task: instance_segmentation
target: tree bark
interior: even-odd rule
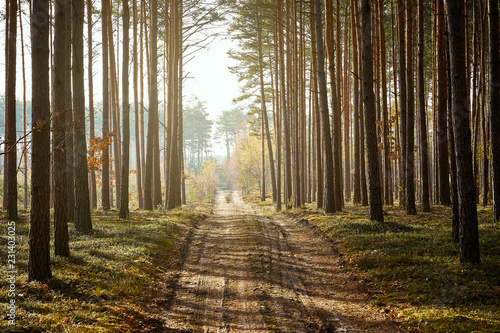
[[[445,16],[443,0],[437,0],[438,2],[437,32],[438,82],[438,103],[437,110],[438,152],[439,176],[437,177],[439,184],[440,204],[445,205],[450,205],[449,165],[448,145],[446,116],[447,112],[447,69],[445,43]]]
[[[86,143],[85,112],[84,77],[83,27],[84,23],[84,4],[83,0],[73,0],[73,68],[73,84],[74,134],[74,178],[75,190],[78,195],[78,200],[75,200],[74,217],[74,224],[76,229],[81,232],[87,232],[92,230],[92,225],[90,213],[90,205],[88,179],[87,148]]]
[[[469,109],[467,101],[466,82],[464,9],[463,1],[454,1],[446,0],[446,9],[448,24],[450,59],[450,69],[452,80],[451,84],[452,90],[452,109],[456,157],[460,223],[459,231],[460,249],[460,263],[480,263],[480,256],[477,211],[475,196],[475,190],[473,174]]]
[[[153,210],[153,195],[152,191],[153,187],[153,172],[154,136],[156,115],[158,111],[157,80],[157,69],[156,52],[157,42],[155,34],[157,25],[157,0],[151,1],[150,14],[151,23],[150,44],[152,58],[150,62],[150,86],[149,101],[148,124],[147,142],[145,178],[144,195],[145,195],[144,202],[144,209],[149,210]]]
[[[490,66],[490,94],[489,98],[490,110],[490,143],[493,172],[492,176],[493,180],[494,221],[500,222],[500,108],[498,107],[500,103],[500,82],[499,29],[499,23],[498,0],[489,0],[489,22]]]
[[[66,104],[65,97],[65,80],[66,76],[65,55],[66,50],[65,46],[66,30],[65,22],[66,18],[66,11],[70,10],[67,0],[56,0],[55,5],[54,48],[54,77],[53,86],[54,92],[53,115],[53,172],[52,172],[54,188],[53,192],[54,204],[54,239],[55,255],[59,255],[68,257],[70,252],[69,245],[69,239],[67,219],[67,192],[66,173],[65,118]]]
[[[139,125],[140,125],[139,116],[139,108],[138,85],[138,45],[137,38],[138,26],[138,22],[137,1],[132,1],[133,7],[133,85],[134,103],[135,125],[135,151],[136,155],[137,183],[137,191],[139,208],[142,209],[143,207],[142,182],[141,145]]]
[[[17,199],[18,199],[17,190],[17,150],[16,143],[17,139],[16,124],[16,66],[17,50],[16,46],[17,42],[17,0],[8,0],[10,4],[9,7],[9,16],[8,51],[7,92],[7,102],[5,111],[6,117],[5,135],[6,137],[6,148],[7,152],[5,160],[6,166],[6,173],[4,186],[6,186],[6,217],[10,220],[17,220],[18,216]]]
[[[73,35],[72,24],[72,0],[68,0],[68,6],[70,7],[66,12],[66,45],[65,43],[66,51],[66,73],[65,83],[66,99],[66,110],[65,114],[66,122],[66,132],[65,136],[66,144],[66,163],[67,175],[66,179],[67,185],[67,217],[69,221],[74,221],[75,199],[74,168],[74,132],[72,85],[72,39]]]
[[[326,213],[336,213],[334,186],[334,171],[332,145],[330,129],[326,81],[324,58],[323,39],[321,12],[321,0],[314,0],[316,41],[318,73],[318,81],[322,123],[324,144],[325,166],[324,200],[324,209]]]
[[[108,72],[108,42],[107,33],[108,25],[106,17],[109,6],[109,0],[102,0],[102,9],[101,13],[102,25],[102,42],[103,64],[103,100],[102,133],[102,137],[105,138],[109,131],[109,94],[108,79],[109,81]],[[102,180],[101,191],[102,209],[107,212],[110,208],[109,168],[109,149],[107,146],[102,152],[103,163],[102,168]]]
[[[407,104],[406,109],[406,123],[401,127],[406,126],[406,161],[405,172],[406,213],[409,215],[416,215],[415,196],[415,132],[414,128],[415,124],[414,90],[413,63],[413,9],[413,4],[412,0],[406,0],[407,18],[406,59],[407,62],[406,67]]]
[[[398,0],[397,10],[398,24],[398,43],[399,51],[398,55],[399,69],[399,80],[400,88],[399,92],[400,96],[400,142],[401,154],[400,191],[401,189],[400,198],[400,206],[405,207],[406,205],[406,188],[405,184],[406,176],[407,150],[407,133],[406,129],[407,117],[407,95],[406,72],[405,32],[404,7],[403,0]]]
[[[364,118],[365,128],[366,134],[365,138],[368,160],[369,194],[370,212],[370,219],[382,222],[384,220],[382,203],[381,186],[379,175],[379,165],[377,139],[376,112],[375,107],[375,98],[373,90],[373,62],[372,58],[371,27],[371,9],[369,0],[361,0],[361,8],[360,6],[362,35],[361,41],[363,84]]]
[[[418,80],[418,102],[420,121],[420,129],[421,143],[420,141],[421,159],[422,187],[422,209],[425,213],[430,211],[430,194],[429,171],[429,160],[427,130],[427,119],[426,110],[425,89],[424,64],[424,54],[425,50],[424,37],[424,13],[423,0],[418,0]]]
[[[168,185],[168,196],[166,204],[166,209],[173,209],[181,206],[181,179],[179,161],[179,145],[178,141],[179,127],[179,117],[181,116],[181,112],[179,109],[179,97],[178,90],[180,78],[179,71],[179,55],[181,51],[180,40],[180,27],[179,23],[181,19],[179,8],[179,1],[174,0],[172,4],[172,32],[174,37],[172,43],[172,76],[174,88],[172,98],[173,98],[172,111],[172,129],[170,142],[169,159],[169,174],[167,183]],[[151,26],[151,36],[156,35],[154,31],[154,25]],[[151,49],[151,62],[153,62],[153,46]]]
[[[268,151],[270,167],[271,175],[271,181],[273,197],[273,201],[276,201],[276,177],[274,163],[272,144],[267,115],[267,111],[266,106],[264,85],[263,68],[262,39],[262,33],[261,18],[259,14],[259,9],[256,5],[256,11],[258,42],[259,71],[260,88],[261,98],[261,115],[263,119]]]
[[[119,217],[123,219],[127,219],[130,213],[129,210],[129,160],[130,138],[130,117],[129,90],[129,77],[128,73],[129,61],[129,24],[130,18],[128,0],[122,0],[123,12],[123,61],[122,74],[123,104],[122,108],[123,116],[122,158],[121,181],[121,192]]]
[[[95,139],[95,132],[94,109],[93,74],[93,33],[92,29],[93,25],[92,18],[92,0],[87,0],[87,22],[88,32],[87,36],[88,42],[88,70],[89,104],[89,138],[91,141]],[[92,169],[89,174],[90,190],[90,205],[91,209],[97,208],[97,189],[95,169]],[[94,153],[92,151],[89,156],[94,157]]]
[[[360,140],[359,113],[359,81],[360,77],[358,69],[358,50],[357,31],[355,15],[356,15],[354,2],[358,0],[351,0],[351,15],[353,62],[353,105],[354,149],[354,186],[353,203],[361,203],[361,172],[360,174],[361,166],[361,153],[360,149],[361,145]]]
[[[384,1],[380,0],[379,3],[379,12],[380,20],[379,24],[380,36],[380,47],[381,55],[380,59],[381,73],[382,101],[382,110],[383,132],[384,162],[385,177],[384,178],[384,196],[385,204],[389,205],[393,205],[393,193],[391,183],[392,179],[390,155],[389,132],[389,125],[387,101],[387,83],[386,60],[386,47],[385,43],[386,41],[384,21]]]
[[[33,2],[31,30],[32,74],[32,126],[37,129],[32,132],[32,181],[29,240],[28,280],[44,281],[52,276],[50,265],[50,249],[49,245],[50,235],[50,117],[49,68],[49,17],[48,13],[49,5],[49,0],[39,0]]]

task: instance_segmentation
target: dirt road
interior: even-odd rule
[[[217,195],[213,214],[199,225],[186,243],[178,269],[170,274],[171,297],[162,313],[167,332],[398,332],[397,328],[386,315],[367,305],[369,299],[360,291],[359,284],[342,266],[342,261],[333,250],[331,245],[306,226],[302,226],[284,216],[270,217],[259,216],[250,205],[244,203],[238,191],[220,191]]]

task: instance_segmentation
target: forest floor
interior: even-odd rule
[[[254,192],[241,198],[240,192],[219,191],[213,203],[196,203],[171,211],[132,211],[129,220],[120,220],[116,210],[92,212],[94,230],[86,234],[76,232],[70,223],[70,258],[51,256],[53,278],[43,282],[27,282],[29,211],[22,210],[16,224],[15,325],[9,325],[6,308],[13,298],[9,294],[11,273],[4,269],[0,270],[0,332],[268,332],[500,332],[500,256],[499,227],[493,223],[491,206],[478,208],[481,255],[481,265],[461,265],[458,260],[458,245],[451,240],[451,209],[434,205],[431,212],[407,217],[401,208],[384,206],[385,223],[378,223],[368,220],[368,208],[349,204],[342,211],[332,215],[322,214],[313,204],[276,214],[270,197],[262,203]],[[2,220],[0,261],[7,264],[8,236],[6,221]]]

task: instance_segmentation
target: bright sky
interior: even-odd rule
[[[206,103],[210,119],[215,120],[222,111],[233,109],[232,100],[239,95],[239,88],[236,76],[230,73],[228,67],[236,63],[228,57],[227,52],[232,48],[237,48],[237,43],[228,38],[223,36],[226,31],[226,26],[218,28],[221,32],[221,36],[216,39],[205,49],[197,52],[194,58],[184,66],[185,73],[189,76],[184,85],[184,96],[186,100],[193,96]],[[0,96],[5,94],[5,24],[1,24],[0,31],[1,48],[0,53]],[[94,102],[102,101],[102,86],[100,53],[94,65]],[[22,100],[22,76],[20,30],[18,28],[18,46],[16,94],[18,99]],[[25,56],[27,88],[26,92],[28,101],[31,98],[31,60],[30,49],[26,46]],[[23,16],[23,24],[24,44],[29,46],[29,24]],[[221,144],[214,147],[216,154],[225,152]],[[96,32],[94,43],[100,42],[100,34]],[[85,74],[85,85],[88,89],[87,73],[86,69]],[[88,91],[86,91],[86,100],[88,104]],[[158,88],[163,89],[161,81]],[[84,67],[87,68],[87,60]]]
[[[185,72],[189,74],[190,79],[186,80],[184,88],[184,93],[185,97],[196,96],[201,101],[206,101],[207,111],[214,122],[217,117],[222,111],[229,110],[233,108],[232,100],[237,97],[240,93],[237,77],[229,72],[228,66],[235,65],[234,60],[230,59],[226,52],[230,49],[237,47],[236,43],[228,38],[219,37],[209,46],[208,50],[199,51],[194,59],[185,66]],[[225,154],[225,148],[220,144],[215,143],[214,149],[216,154]]]

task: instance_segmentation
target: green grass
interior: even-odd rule
[[[357,206],[349,205],[340,213],[333,215],[324,215],[316,212],[312,207],[293,210],[289,212],[300,218],[306,219],[334,241],[336,247],[343,256],[347,267],[361,277],[362,283],[373,297],[370,305],[393,310],[394,318],[412,331],[433,332],[500,332],[500,252],[499,231],[492,221],[492,207],[478,208],[481,255],[481,265],[460,265],[458,258],[458,245],[451,240],[451,211],[448,207],[434,206],[431,213],[421,213],[417,216],[406,216],[400,208],[385,207],[386,214],[384,223],[373,222],[367,219],[369,209]]]
[[[27,212],[22,211],[20,221],[16,222],[17,243],[16,266],[18,273],[16,280],[16,326],[9,326],[4,311],[0,318],[0,332],[132,332],[141,330],[158,324],[154,314],[146,310],[156,285],[164,276],[177,242],[194,224],[201,216],[193,209],[179,209],[167,213],[159,212],[134,211],[129,220],[120,220],[116,210],[105,213],[101,211],[94,212],[92,216],[94,230],[87,234],[77,233],[70,224],[70,258],[51,256],[53,278],[44,282],[27,282],[28,236],[29,224],[27,220]],[[2,269],[0,276],[0,306],[3,310],[9,301],[6,269]],[[2,263],[7,263],[7,228],[2,228],[3,232],[0,238],[1,252],[0,256]]]

